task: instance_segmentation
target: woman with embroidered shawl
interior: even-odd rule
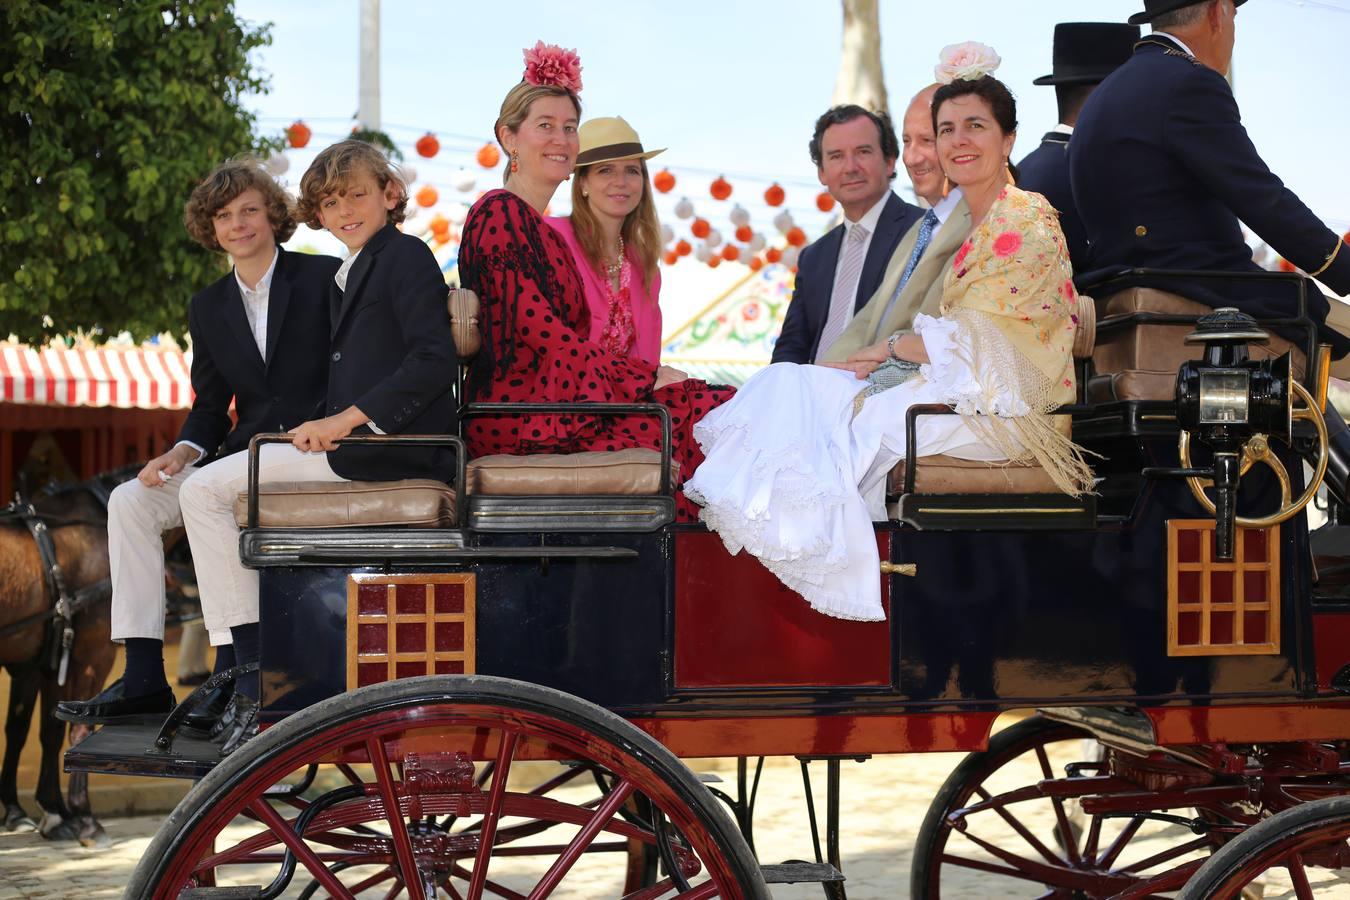
[[[694,429],[707,457],[684,490],[704,507],[699,518],[720,535],[730,551],[747,550],[819,611],[851,620],[884,619],[880,596],[879,559],[872,521],[885,519],[886,475],[905,454],[906,410],[914,404],[951,403],[960,415],[918,418],[917,452],[989,461],[1035,459],[1067,494],[1079,495],[1092,487],[1091,471],[1051,410],[1076,398],[1072,354],[1076,308],[1071,268],[1055,210],[1040,195],[1017,190],[1008,160],[1016,134],[1015,102],[1005,85],[988,75],[988,66],[968,67],[938,90],[932,103],[939,158],[949,180],[961,186],[972,212],[973,229],[945,275],[941,318],[918,315],[911,334],[898,334],[832,367],[777,364],[755,375],[731,401],[708,414]]]
[[[504,99],[494,133],[509,158],[504,189],[488,191],[472,207],[463,226],[458,262],[462,285],[478,294],[484,343],[469,372],[467,399],[482,402],[616,403],[660,403],[670,411],[676,488],[703,460],[691,427],[705,412],[728,399],[735,390],[691,379],[684,373],[592,339],[591,315],[582,276],[564,237],[542,215],[558,186],[571,175],[579,153],[580,63],[574,51],[540,43],[525,52],[526,74]],[[467,442],[472,455],[566,453],[660,447],[661,427],[652,416],[538,415],[472,418],[466,426]],[[692,521],[697,511],[681,493],[676,496],[677,517]]]

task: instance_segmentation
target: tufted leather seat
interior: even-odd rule
[[[383,482],[271,482],[260,485],[259,502],[259,526],[267,528],[318,528],[398,526],[427,528],[452,527],[456,524],[456,494],[454,489],[441,482],[425,478]],[[234,506],[235,522],[241,527],[247,526],[247,494],[242,492],[237,495]]]
[[[574,496],[579,495],[654,495],[660,492],[660,451],[634,448],[615,451],[595,451],[570,454],[496,455],[473,459],[467,467],[467,490],[470,495],[515,496],[530,495]],[[671,484],[678,480],[679,463],[671,461]]]
[[[1171,400],[1174,396],[1176,374],[1182,362],[1200,357],[1203,347],[1185,343],[1185,337],[1195,329],[1193,324],[1142,323],[1123,328],[1110,329],[1099,336],[1092,357],[1095,375],[1086,388],[1088,402],[1105,402],[1113,400]],[[1211,307],[1174,294],[1151,288],[1134,287],[1115,294],[1100,302],[1101,318],[1138,313],[1149,313],[1198,317],[1213,312]],[[1305,353],[1290,342],[1272,333],[1269,343],[1249,345],[1252,358],[1274,358],[1292,350],[1293,376],[1302,379],[1305,368]]]

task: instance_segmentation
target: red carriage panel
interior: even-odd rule
[[[1318,613],[1313,615],[1312,633],[1313,637],[1317,685],[1322,689],[1327,688],[1342,668],[1350,664],[1350,612]],[[1350,734],[1350,725],[1345,731]]]
[[[882,578],[882,599],[888,620],[879,622],[853,622],[818,613],[748,554],[729,555],[716,534],[685,532],[676,536],[675,571],[675,684],[677,688],[803,686],[886,686],[892,683],[892,652],[888,579]],[[888,559],[888,537],[881,533],[877,538],[882,559]]]

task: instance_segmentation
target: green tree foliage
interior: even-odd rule
[[[270,42],[268,30],[236,18],[231,0],[5,0],[0,3],[0,267],[0,339],[11,332],[30,343],[84,329],[112,335],[125,329],[142,338],[162,331],[185,332],[187,298],[222,274],[227,261],[191,242],[182,225],[182,208],[193,186],[220,160],[246,152],[263,152],[277,144],[254,138],[252,117],[241,104],[247,93],[267,91],[266,79],[249,64],[248,52]]]

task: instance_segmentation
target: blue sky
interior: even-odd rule
[[[436,161],[413,160],[423,181],[444,182],[490,134],[501,98],[521,74],[521,48],[540,39],[578,49],[583,63],[585,115],[622,115],[639,130],[646,145],[671,148],[655,163],[695,172],[675,189],[708,208],[706,184],[717,172],[755,178],[733,200],[758,200],[763,181],[782,180],[803,225],[820,224],[810,202],[819,188],[806,149],[814,119],[830,102],[840,55],[841,12],[834,0],[684,0],[680,2],[439,2],[435,0],[384,0],[382,7],[382,98],[384,127],[402,141],[432,129],[448,149]],[[1301,198],[1338,231],[1350,228],[1350,126],[1342,100],[1350,78],[1350,0],[1252,0],[1239,9],[1235,68],[1237,95],[1248,128],[1267,161]],[[972,39],[993,45],[1005,60],[999,76],[1017,93],[1022,126],[1014,158],[1027,153],[1055,121],[1053,89],[1033,87],[1032,79],[1050,70],[1052,28],[1057,21],[1121,21],[1142,7],[1142,0],[985,0],[921,4],[912,0],[881,0],[882,59],[893,113],[930,79],[938,50],[946,44]],[[255,61],[272,76],[271,94],[250,98],[265,130],[274,131],[298,117],[312,125],[319,147],[348,131],[357,105],[358,1],[354,0],[236,1],[237,12],[247,20],[273,23],[273,45],[256,53]],[[307,154],[293,154],[293,166],[307,164]]]

